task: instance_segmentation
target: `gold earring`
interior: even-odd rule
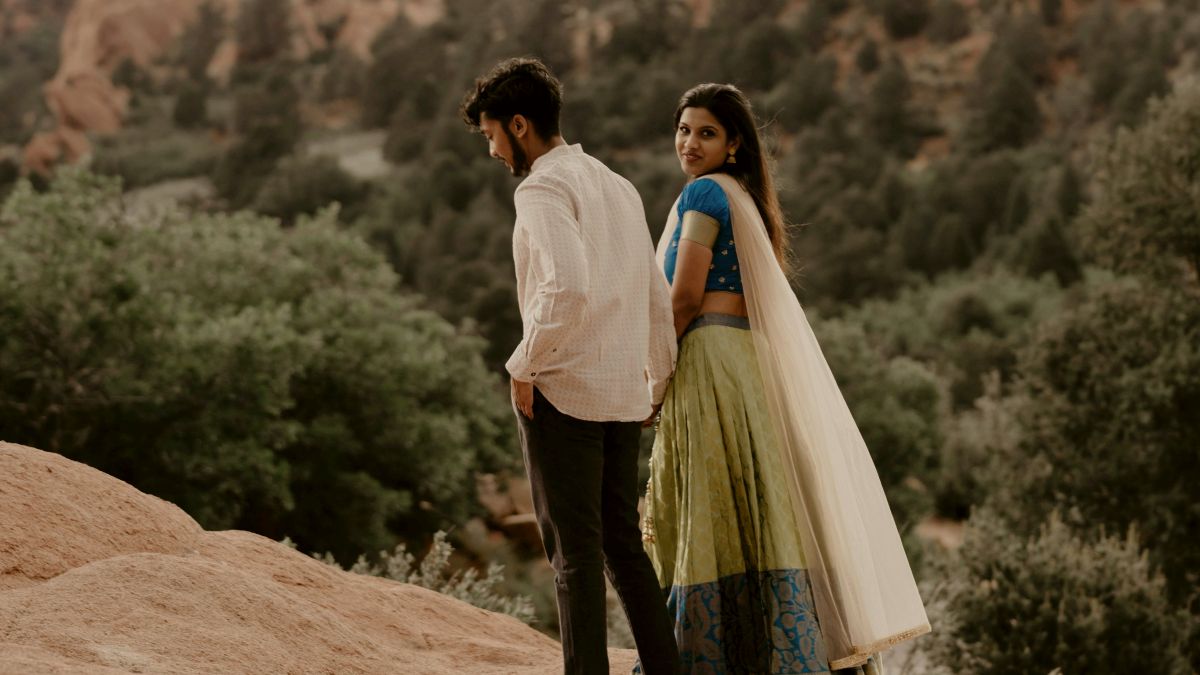
[[[737,164],[736,158],[733,152],[730,152],[727,157],[726,164]]]

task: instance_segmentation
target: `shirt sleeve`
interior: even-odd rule
[[[668,383],[675,368],[677,356],[677,346],[669,288],[665,276],[658,267],[653,250],[651,251],[649,263],[651,267],[649,290],[649,335],[650,341],[646,376],[652,404],[657,406],[663,401]]]
[[[526,183],[519,188],[514,197],[516,212],[516,227],[526,229],[530,258],[530,267],[537,291],[525,320],[528,329],[506,364],[506,369],[514,379],[533,382],[548,359],[561,345],[571,326],[581,318],[586,308],[589,271],[579,224],[566,194],[554,186],[540,183]]]

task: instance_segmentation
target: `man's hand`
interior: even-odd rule
[[[530,382],[524,382],[514,379],[510,379],[511,385],[511,394],[514,405],[526,418],[533,419],[533,384]]]
[[[662,405],[661,403],[653,406],[650,416],[643,422],[642,427],[647,428],[653,426],[657,421]]]

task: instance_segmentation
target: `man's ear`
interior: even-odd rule
[[[516,138],[524,138],[531,128],[528,119],[520,114],[515,114],[510,121],[510,127],[513,134]]]

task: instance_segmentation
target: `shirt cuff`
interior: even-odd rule
[[[507,371],[513,379],[523,382],[533,382],[538,374],[524,353],[524,343],[521,343],[507,361],[505,366]]]

